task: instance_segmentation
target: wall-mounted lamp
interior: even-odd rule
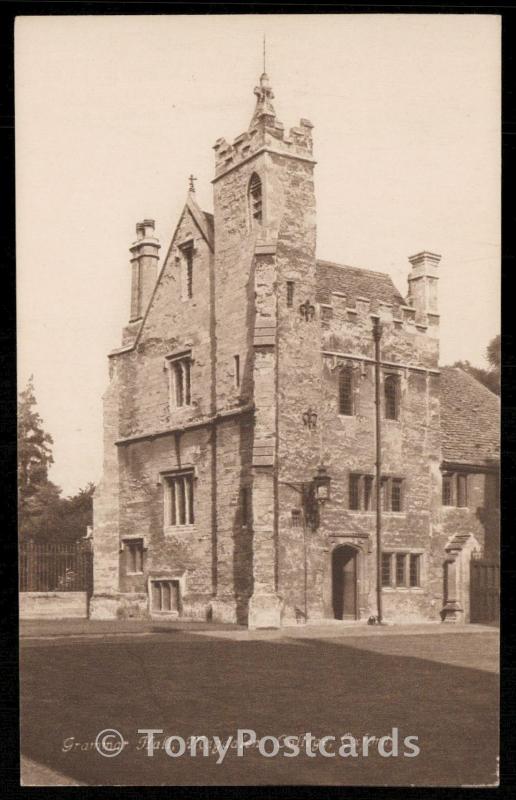
[[[323,503],[329,500],[330,498],[331,479],[327,472],[326,468],[322,465],[317,468],[317,472],[313,479],[313,483],[315,491],[315,495],[318,502]]]

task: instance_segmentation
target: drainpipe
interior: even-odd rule
[[[378,316],[373,316],[373,337],[375,345],[375,406],[376,428],[376,554],[377,558],[376,567],[377,620],[377,624],[382,624],[383,619],[382,610],[382,548],[381,544],[382,522],[381,493],[382,466],[381,461],[381,404],[380,381],[380,344],[382,333],[382,327]]]
[[[307,546],[306,527],[306,523],[304,509],[302,514],[303,528],[303,538],[304,560],[304,613],[305,625],[308,621],[307,591],[308,568],[307,559]]]

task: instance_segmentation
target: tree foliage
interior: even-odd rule
[[[486,349],[486,357],[489,364],[489,369],[484,369],[473,365],[468,361],[456,361],[452,366],[460,368],[474,377],[480,382],[494,393],[500,395],[500,376],[501,366],[500,343],[500,335],[496,335],[489,343]]]
[[[52,437],[43,430],[41,417],[36,409],[36,402],[32,375],[25,389],[20,393],[18,403],[18,471],[20,500],[22,504],[34,495],[40,487],[45,485],[48,481],[48,468],[53,462],[51,446],[53,442]]]
[[[75,495],[67,498],[61,498],[61,489],[48,479],[48,470],[53,461],[52,451],[53,439],[43,428],[43,422],[36,408],[36,400],[32,375],[25,389],[19,394],[18,407],[18,424],[19,534],[22,539],[32,539],[36,541],[69,541],[81,538],[86,534],[88,525],[92,525],[92,500],[95,487],[91,482]]]
[[[73,540],[86,535],[87,527],[92,524],[93,514],[93,498],[95,486],[91,481],[86,487],[79,490],[77,494],[60,500],[61,514],[61,539]]]

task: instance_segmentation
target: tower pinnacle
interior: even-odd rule
[[[255,110],[251,122],[251,126],[257,123],[261,117],[266,116],[274,118],[275,116],[275,110],[272,103],[274,96],[267,73],[263,72],[259,80],[259,86],[255,86],[254,93],[257,98]]]

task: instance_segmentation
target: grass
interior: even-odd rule
[[[144,638],[85,639],[32,642],[21,649],[22,752],[34,760],[90,785],[270,785],[281,784],[429,786],[486,785],[496,783],[498,677],[490,670],[496,655],[496,634],[477,634],[371,637],[320,640],[308,639],[256,641],[219,640],[178,631]],[[256,749],[249,749],[241,759],[231,751],[219,766],[215,756],[172,759],[161,749],[150,758],[135,749],[138,728],[162,728],[165,735],[234,736],[238,728],[252,728],[260,736],[290,734],[380,736],[390,733],[393,727],[399,728],[401,743],[406,735],[417,736],[421,752],[416,758],[371,756],[354,758],[262,757]],[[98,731],[115,727],[130,743],[116,758],[102,758],[91,745]],[[63,753],[63,741],[72,740],[80,746]]]

